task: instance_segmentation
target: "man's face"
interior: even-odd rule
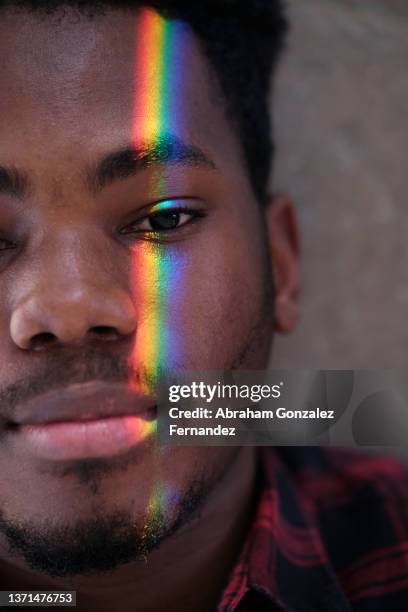
[[[105,534],[105,548],[113,566],[118,562],[106,542],[122,541],[127,559],[154,546],[219,479],[236,455],[232,448],[158,448],[149,419],[130,444],[120,427],[112,444],[98,431],[88,439],[63,433],[59,448],[58,437],[43,439],[39,427],[30,430],[30,421],[43,419],[40,395],[73,384],[104,380],[153,396],[156,373],[184,369],[265,367],[272,328],[272,288],[262,214],[252,192],[236,135],[224,113],[217,86],[193,34],[178,22],[164,22],[157,14],[144,8],[139,14],[114,12],[90,20],[70,13],[44,18],[26,14],[2,14],[0,22],[0,164],[9,174],[0,173],[0,425],[0,512],[4,547],[8,538],[25,542],[28,562],[40,564],[66,550],[74,560],[61,573],[83,572],[106,562],[82,555],[80,543]],[[60,410],[57,393],[44,414]],[[63,411],[75,404],[68,394]],[[89,398],[89,405],[97,410],[98,400]],[[117,398],[112,405],[120,412]],[[125,548],[130,538],[133,548]]]

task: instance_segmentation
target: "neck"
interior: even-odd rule
[[[116,609],[122,612],[134,612],[136,603],[138,609],[148,612],[191,610],[198,612],[207,612],[213,609],[220,595],[241,547],[251,516],[254,498],[255,474],[255,448],[243,447],[237,450],[237,456],[197,517],[164,542],[159,549],[151,553],[146,561],[131,563],[108,575],[76,578],[69,581],[47,581],[42,577],[24,572],[16,574],[16,568],[5,567],[0,570],[9,589],[68,589],[77,591],[77,612],[107,612]]]

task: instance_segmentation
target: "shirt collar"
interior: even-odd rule
[[[252,610],[250,605],[251,593],[264,597],[265,605],[270,602],[270,609],[291,612],[349,612],[351,608],[343,593],[330,564],[318,529],[314,521],[312,504],[298,492],[288,473],[287,469],[273,448],[259,448],[260,474],[260,492],[254,519],[239,559],[233,571],[217,612],[235,611],[245,596],[248,603],[245,610]]]

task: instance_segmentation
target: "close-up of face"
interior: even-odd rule
[[[261,369],[267,367],[273,332],[291,332],[297,320],[298,273],[297,268],[298,239],[292,204],[283,196],[270,197],[269,205],[259,202],[252,187],[238,133],[228,115],[217,79],[193,31],[183,21],[167,20],[147,6],[137,11],[111,10],[88,19],[68,10],[46,17],[26,12],[2,11],[0,21],[0,370],[0,546],[4,557],[17,566],[60,577],[106,570],[148,553],[189,518],[238,459],[239,447],[161,447],[156,440],[155,395],[159,377],[185,370],[230,369]]]

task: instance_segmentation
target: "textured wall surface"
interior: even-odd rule
[[[298,330],[292,337],[277,338],[272,363],[274,367],[369,368],[404,367],[407,360],[408,347],[408,4],[405,0],[292,0],[288,2],[292,31],[288,51],[282,65],[276,88],[275,121],[278,154],[274,177],[274,189],[289,191],[297,203],[303,235],[303,316]]]

